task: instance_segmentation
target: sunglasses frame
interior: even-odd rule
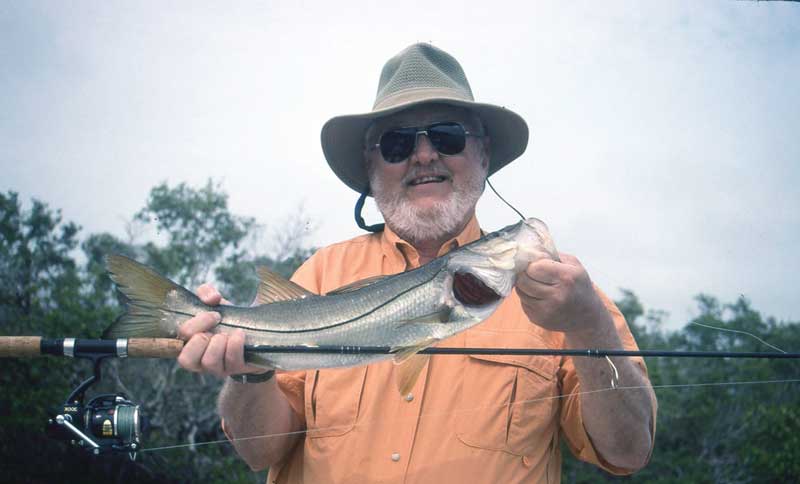
[[[483,133],[477,133],[469,131],[462,123],[455,121],[442,121],[433,123],[427,126],[418,126],[396,127],[383,131],[379,138],[379,142],[372,145],[369,149],[377,149],[381,152],[381,156],[385,162],[392,164],[397,164],[406,161],[416,150],[418,138],[420,134],[425,134],[428,138],[431,144],[441,156],[455,156],[461,154],[466,147],[466,138],[472,136],[481,138],[486,135]],[[399,130],[414,130],[414,141],[408,154],[403,158],[396,161],[392,161],[385,158],[381,149],[381,141],[387,133]],[[456,125],[463,129],[465,141],[464,148],[455,153],[443,153],[430,136],[429,130],[439,125]]]

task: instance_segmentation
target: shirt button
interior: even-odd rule
[[[405,399],[408,403],[409,402],[413,401],[414,397],[412,393],[410,393],[406,395]]]
[[[397,462],[400,460],[400,454],[398,453],[393,453],[391,456],[392,461]]]

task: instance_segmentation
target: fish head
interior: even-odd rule
[[[556,261],[560,261],[556,247],[546,224],[542,221],[536,218],[528,218],[509,228],[509,236],[517,242],[518,246],[518,250],[515,256],[515,264],[518,272],[524,270],[527,266],[530,263],[543,258]]]
[[[509,295],[516,281],[517,274],[525,270],[530,263],[543,258],[558,260],[558,253],[546,225],[542,221],[535,218],[530,218],[489,234],[475,242],[450,253],[447,265],[446,294],[445,298],[450,307],[458,307],[477,317],[485,318],[485,313],[491,314],[503,299]]]

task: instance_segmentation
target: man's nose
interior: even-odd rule
[[[415,150],[412,154],[411,161],[422,164],[428,164],[437,159],[439,155],[437,151],[426,134],[421,133],[417,135]]]

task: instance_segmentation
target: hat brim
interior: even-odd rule
[[[338,116],[331,119],[322,127],[321,142],[324,154],[329,165],[336,175],[348,186],[360,194],[368,185],[368,177],[364,157],[364,135],[368,127],[377,119],[420,104],[436,103],[464,107],[476,113],[480,118],[491,140],[489,176],[523,154],[527,146],[529,135],[528,127],[523,118],[511,110],[494,105],[449,98],[427,98],[427,99],[398,104],[391,107],[362,114]]]

